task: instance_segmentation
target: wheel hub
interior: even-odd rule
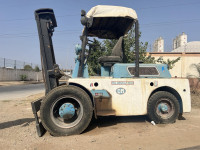
[[[158,105],[158,109],[163,113],[168,113],[168,105],[164,104],[166,103],[162,103]]]
[[[71,119],[75,114],[75,108],[73,104],[69,103],[64,103],[64,105],[63,103],[59,109],[59,114],[61,118],[66,119]]]

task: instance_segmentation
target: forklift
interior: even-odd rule
[[[45,96],[31,103],[33,112],[36,122],[36,127],[38,136],[42,136],[46,130],[53,136],[59,136],[80,134],[87,128],[93,117],[98,118],[98,116],[129,116],[148,115],[150,121],[157,123],[174,123],[178,117],[183,114],[191,111],[191,102],[189,82],[188,79],[176,78],[172,78],[166,64],[148,64],[140,63],[139,58],[139,24],[137,15],[134,9],[119,6],[97,5],[89,10],[87,13],[83,10],[81,12],[81,23],[83,26],[83,31],[80,38],[82,43],[81,45],[76,45],[75,50],[77,57],[75,61],[75,67],[71,78],[64,84],[58,81],[64,75],[56,63],[52,40],[54,29],[57,25],[53,9],[39,9],[35,11],[35,18],[37,23],[40,45],[41,62],[44,82],[45,86]],[[114,47],[110,56],[101,56],[98,61],[101,65],[101,72],[100,76],[89,76],[87,62],[87,60],[90,56],[91,46],[90,48],[91,37],[95,37],[103,39],[117,39],[118,41]],[[124,44],[124,37],[133,26],[135,33],[135,62],[131,63],[125,63]],[[85,49],[89,47],[88,51]]]

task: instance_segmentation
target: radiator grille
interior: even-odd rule
[[[139,70],[139,75],[159,75],[159,74],[156,68],[154,67],[140,67]],[[135,67],[128,67],[128,70],[130,74],[134,76],[135,74]]]

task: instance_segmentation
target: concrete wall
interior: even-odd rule
[[[180,53],[149,53],[152,57],[159,58],[161,56],[163,56],[163,59],[166,60],[168,59],[173,60],[179,57],[180,57],[180,59],[170,71],[172,77],[182,77],[184,78],[188,76],[189,75],[194,75],[199,76],[198,72],[197,71],[193,66],[192,68],[192,64],[196,64],[200,63],[200,53],[184,53],[178,52]]]
[[[43,79],[42,74],[42,72],[27,71],[18,69],[14,69],[0,68],[0,81],[20,81],[21,79],[20,75],[25,75],[27,76],[27,80],[33,80],[38,81],[36,80],[41,80]]]

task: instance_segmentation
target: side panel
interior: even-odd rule
[[[116,115],[120,115],[118,116],[125,115],[134,115],[132,114],[138,115],[143,113],[144,112],[143,107],[144,109],[144,104],[142,100],[143,98],[142,89],[141,80],[134,80],[133,82],[133,79],[127,80],[129,79],[117,79],[119,80],[114,80],[108,81],[108,86],[106,86],[112,96],[112,104],[113,108],[116,112]]]
[[[108,112],[107,116],[111,111],[113,116],[114,115],[120,116],[133,115],[143,115],[147,114],[147,103],[149,98],[153,91],[160,87],[167,86],[168,86],[176,90],[179,94],[182,100],[183,106],[183,112],[190,112],[191,110],[191,103],[189,83],[187,79],[154,79],[156,78],[150,79],[143,79],[137,78],[139,79],[130,78],[132,79],[122,78],[118,79],[110,78],[95,78],[83,79],[78,78],[74,79],[69,79],[69,82],[74,82],[82,85],[88,89],[89,90],[106,90],[111,96],[111,98],[107,99],[101,99],[99,98],[95,99],[97,112],[97,115],[101,115],[100,111],[106,111]]]
[[[144,98],[145,104],[148,100],[148,99],[153,91],[160,87],[164,87],[167,86],[171,88],[172,88],[177,91],[181,98],[183,107],[183,112],[190,112],[191,110],[191,101],[190,88],[188,79],[178,79],[172,78],[170,79],[159,79],[145,80],[144,78],[145,90]],[[149,85],[153,83],[153,86]]]
[[[92,90],[106,90],[111,96],[111,98],[107,99],[103,99],[97,98],[95,99],[97,111],[97,115],[102,113],[102,111],[108,112],[108,114],[111,114],[119,116],[130,115],[137,115],[144,114],[145,110],[144,109],[145,107],[143,101],[143,97],[141,85],[141,80],[127,79],[120,79],[104,78],[100,78],[82,79],[76,78],[78,79],[69,79],[69,82],[74,82],[82,85],[91,91]],[[97,84],[98,82],[98,86],[94,86]]]

